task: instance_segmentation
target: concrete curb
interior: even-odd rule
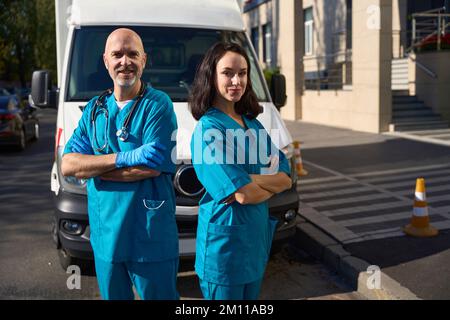
[[[368,282],[373,273],[367,272],[370,265],[368,262],[353,256],[343,248],[341,244],[314,225],[300,218],[299,223],[296,228],[296,232],[293,241],[296,246],[305,251],[345,278],[354,289],[363,296],[371,300],[420,300],[416,295],[396,281],[381,271],[380,284],[379,289],[369,289]]]

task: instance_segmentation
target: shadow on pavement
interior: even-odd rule
[[[450,163],[450,150],[448,147],[426,143],[402,139],[392,139],[382,142],[348,146],[336,146],[332,147],[308,149],[302,150],[302,159],[347,174],[351,174],[366,173],[372,171],[390,170],[429,165]],[[416,172],[419,177],[421,172]]]
[[[305,149],[302,153],[303,160],[331,170],[321,170],[316,167],[311,170],[305,165],[310,174],[306,179],[321,178],[326,171],[332,177],[336,171],[344,181],[349,175],[357,180],[352,185],[341,187],[346,191],[339,195],[340,187],[328,186],[313,188],[314,183],[300,185],[300,198],[304,190],[306,202],[313,205],[319,213],[326,209],[325,218],[357,234],[361,234],[391,229],[397,231],[397,235],[380,239],[353,243],[344,245],[344,249],[353,255],[381,268],[387,274],[421,298],[428,299],[450,299],[450,230],[447,230],[450,210],[450,151],[449,147],[401,139],[389,139],[385,141],[362,144]],[[426,182],[428,205],[436,209],[430,217],[431,223],[440,223],[442,227],[438,236],[433,238],[415,238],[407,236],[399,236],[402,227],[409,222],[413,212],[414,186],[418,177],[425,177]],[[392,203],[392,207],[381,208],[371,207],[379,204]],[[367,192],[358,191],[360,187],[369,188]],[[398,218],[389,219],[389,215],[397,215]],[[403,201],[393,195],[403,197]],[[331,191],[336,193],[330,195],[326,194]],[[367,181],[368,185],[358,183]],[[362,208],[359,212],[353,208]],[[379,197],[370,199],[375,194]],[[360,198],[352,201],[352,197]],[[417,170],[407,170],[415,167]],[[393,172],[382,173],[389,170]],[[385,190],[384,194],[379,189]]]
[[[409,236],[368,241],[352,244],[344,245],[344,249],[350,252],[355,256],[383,268],[395,266],[419,259],[436,255],[446,251],[450,248],[450,230],[441,230],[438,236],[431,238],[414,238]]]

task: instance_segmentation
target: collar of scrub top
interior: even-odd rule
[[[116,132],[116,136],[123,142],[127,140],[129,135],[128,130],[128,126],[131,119],[133,113],[136,107],[139,103],[143,97],[146,91],[147,87],[147,86],[142,80],[141,82],[141,86],[140,90],[138,94],[138,97],[134,102],[129,113],[128,114],[121,129],[120,129]]]
[[[129,113],[128,114],[124,122],[122,127],[116,132],[116,136],[123,142],[127,140],[129,135],[128,130],[128,126],[135,108],[141,100],[146,92],[147,86],[142,80],[141,82],[141,86],[138,94],[138,98],[134,102]],[[96,111],[98,107],[103,108],[105,113],[106,118],[108,117],[108,113],[107,109],[103,106],[105,102],[106,97],[111,95],[113,93],[113,89],[108,89],[102,93],[98,98],[92,111],[91,116],[91,120],[95,129],[95,119]],[[102,146],[99,151],[103,150],[107,146]]]
[[[215,112],[217,112],[224,115],[230,120],[234,123],[236,123],[239,127],[245,131],[249,129],[250,129],[246,121],[252,119],[251,114],[248,112],[242,115],[241,114],[243,125],[244,123],[244,127],[243,127],[235,120],[229,115],[217,107],[213,106],[206,111],[206,113]]]

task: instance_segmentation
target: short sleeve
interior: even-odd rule
[[[81,140],[81,137],[84,136],[89,137],[88,132],[89,117],[94,101],[95,103],[96,97],[89,102],[83,110],[83,112],[82,116],[79,121],[77,127],[74,131],[70,138],[67,142],[65,146],[64,153],[62,154],[72,153],[72,145],[73,137],[75,137],[79,140]]]
[[[143,144],[157,141],[164,145],[166,149],[163,153],[164,159],[163,163],[159,166],[155,168],[155,170],[166,173],[174,174],[176,169],[175,160],[177,159],[172,159],[172,155],[176,156],[176,135],[177,125],[176,116],[174,112],[172,103],[168,97],[163,96],[163,98],[151,102],[153,105],[144,125],[143,132]]]
[[[197,177],[206,190],[216,202],[221,202],[242,187],[252,182],[248,173],[238,164],[228,164],[223,156],[223,152],[233,152],[225,142],[223,133],[219,130],[206,127],[200,121],[195,130],[191,140],[191,151],[193,164]],[[207,133],[208,129],[212,130],[209,135]],[[212,141],[209,139],[214,135]]]
[[[271,147],[269,148],[268,149],[268,156],[275,157],[273,156],[278,156],[278,167],[276,171],[274,173],[284,172],[285,173],[289,176],[291,175],[291,171],[290,169],[289,162],[284,153],[276,147],[276,146],[273,142],[269,134],[267,134],[267,145]],[[254,121],[256,121],[259,128],[267,131],[261,123],[257,120]]]
[[[279,167],[279,172],[283,172],[287,174],[289,176],[291,175],[291,171],[290,169],[289,162],[284,153],[280,150],[278,150],[280,162]]]

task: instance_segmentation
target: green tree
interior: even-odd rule
[[[55,82],[57,77],[56,46],[55,10],[55,0],[36,0],[37,23],[36,38],[37,40],[35,48],[35,69],[46,69],[51,71],[53,81]]]
[[[36,20],[35,2],[24,0],[5,0],[0,3],[0,20],[2,24],[0,31],[0,38],[2,38],[2,54],[3,64],[7,66],[7,73],[10,78],[13,74],[17,76],[22,86],[26,85],[26,76],[34,64],[34,59],[35,29],[35,25],[30,22]]]
[[[31,77],[32,71],[38,68],[44,68],[56,71],[55,19],[54,16],[54,0],[2,0],[0,3],[0,21],[2,21],[0,28],[0,75],[1,79],[9,81],[19,80],[24,88]]]

